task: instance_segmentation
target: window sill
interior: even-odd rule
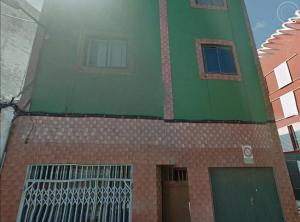
[[[81,66],[79,67],[78,68],[79,72],[83,73],[92,74],[97,74],[106,75],[104,74],[111,75],[129,75],[133,72],[128,67],[126,68],[99,68],[89,67]]]
[[[225,74],[213,73],[206,73],[202,75],[201,74],[201,79],[206,80],[230,80],[241,81],[241,76],[236,74],[234,75]]]

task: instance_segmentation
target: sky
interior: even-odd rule
[[[278,29],[280,29],[283,22],[287,21],[288,18],[293,17],[296,10],[300,8],[300,0],[245,0],[247,7],[248,12],[250,19],[253,32],[257,47],[259,48],[262,43],[272,34]]]
[[[33,6],[39,10],[41,10],[43,3],[44,0],[26,0],[33,5]]]
[[[278,29],[281,28],[282,23],[288,20],[288,18],[292,17],[297,9],[300,9],[300,0],[245,0],[253,31],[255,40],[256,42],[256,46],[259,48],[262,43],[272,34]],[[42,6],[44,0],[26,0],[33,4],[36,8],[40,10]]]

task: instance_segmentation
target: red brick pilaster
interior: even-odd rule
[[[160,12],[160,25],[161,41],[161,45],[162,67],[162,74],[165,87],[165,95],[164,114],[164,118],[167,119],[173,119],[174,116],[173,111],[173,99],[172,86],[171,71],[170,58],[169,39],[168,26],[167,5],[167,0],[159,0]]]

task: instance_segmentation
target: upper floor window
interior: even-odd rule
[[[234,60],[232,49],[230,46],[212,45],[208,45],[204,44],[206,45],[202,45],[202,49],[204,57],[205,74],[206,73],[210,73],[215,74],[215,73],[227,75],[235,75],[237,74],[236,70],[236,66]]]
[[[278,87],[281,88],[287,85],[292,82],[292,80],[291,76],[287,62],[284,62],[278,66],[274,69],[275,76],[277,81]]]
[[[200,8],[215,9],[227,9],[227,4],[226,0],[190,0],[192,1],[191,4],[192,2],[192,7]]]
[[[280,97],[281,104],[284,115],[284,118],[287,118],[293,116],[298,115],[298,110],[297,103],[295,97],[295,95],[293,91],[292,91],[285,94]]]
[[[215,6],[224,7],[225,5],[225,0],[195,0],[197,5],[202,6]]]
[[[199,65],[200,74],[202,78],[207,79],[215,79],[236,80],[240,80],[240,70],[234,45],[231,41],[211,40],[207,40],[197,40],[196,43],[197,52]]]
[[[84,51],[83,66],[87,67],[96,68],[127,68],[127,41],[123,40],[118,40],[102,39],[95,37],[87,37],[85,42]]]

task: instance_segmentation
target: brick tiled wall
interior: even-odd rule
[[[165,97],[164,114],[164,118],[167,119],[173,119],[174,114],[173,111],[173,94],[172,87],[171,70],[170,57],[169,40],[168,25],[167,4],[167,0],[159,0],[160,14],[160,25],[161,41],[161,45],[162,67],[162,76],[165,86]]]
[[[20,143],[27,140],[31,143],[51,143],[74,144],[96,144],[117,145],[121,144],[130,145],[162,145],[185,149],[195,146],[199,148],[240,148],[242,144],[247,144],[261,149],[270,147],[275,145],[267,125],[259,124],[233,124],[211,123],[172,123],[159,120],[130,119],[97,118],[92,117],[88,118],[54,117],[19,117],[16,123],[20,124],[18,131]]]
[[[296,210],[296,206],[284,161],[276,135],[271,133],[276,130],[273,124],[265,125],[220,124],[184,123],[168,123],[161,120],[147,120],[98,118],[36,117],[23,116],[16,119],[13,126],[1,179],[1,186],[0,221],[10,222],[15,221],[27,166],[31,164],[63,163],[86,164],[104,164],[125,163],[133,165],[133,178],[134,182],[133,201],[133,222],[156,222],[161,220],[161,211],[160,180],[158,166],[170,164],[187,167],[189,176],[189,189],[191,205],[191,212],[192,222],[201,221],[214,222],[208,167],[248,167],[243,162],[241,144],[249,144],[253,146],[255,161],[255,167],[274,167],[277,184],[285,216],[287,222],[295,222],[299,220]]]

